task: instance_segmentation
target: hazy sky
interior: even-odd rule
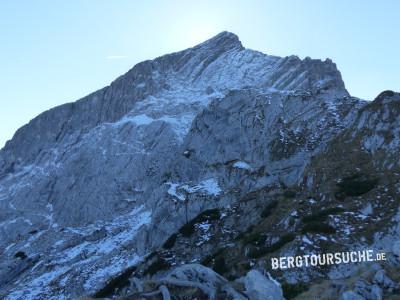
[[[73,101],[108,84],[114,79],[125,72],[138,62],[192,46],[224,30],[236,33],[245,47],[280,56],[295,54],[303,58],[307,56],[324,59],[328,57],[333,59],[340,69],[347,88],[352,95],[366,99],[372,99],[381,91],[387,89],[400,90],[400,1],[336,0],[294,1],[223,1],[219,0],[207,1],[119,1],[83,0],[79,1],[29,0],[24,1],[15,0],[0,2],[0,149],[16,130],[42,111],[60,104]]]

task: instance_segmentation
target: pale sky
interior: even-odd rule
[[[73,0],[65,1],[43,0],[30,1],[15,0],[0,2],[0,149],[16,130],[43,111],[64,103],[74,101],[108,84],[140,61],[190,47],[211,37],[224,30],[236,33],[245,47],[261,51],[270,55],[285,56],[295,54],[302,58],[307,56],[323,59],[329,57],[337,64],[347,88],[352,95],[365,99],[372,99],[380,92],[387,89],[400,91],[400,60],[399,56],[400,42],[400,1],[392,0],[373,1],[359,0],[325,0],[227,1],[223,0],[195,1],[161,0],[137,1]]]

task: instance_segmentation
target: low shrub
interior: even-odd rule
[[[289,190],[285,190],[283,194],[284,197],[290,199],[295,197],[297,193],[295,193],[297,192],[291,189],[287,189]]]
[[[210,266],[214,259],[225,251],[226,251],[226,248],[220,248],[213,253],[206,256],[202,259],[201,264],[206,266]]]
[[[244,238],[244,236],[245,236],[250,233],[251,233],[251,232],[254,228],[255,226],[254,225],[250,225],[246,230],[247,231],[243,231],[238,234],[235,238],[235,240],[240,240]]]
[[[274,252],[278,250],[288,243],[294,240],[295,239],[295,235],[291,233],[283,235],[277,242],[276,242],[269,247],[270,252]]]
[[[249,233],[243,236],[242,240],[245,245],[248,244],[258,245],[259,244],[265,242],[266,237],[264,234],[257,232],[252,232],[254,233]]]
[[[225,258],[221,256],[220,256],[216,258],[214,263],[213,270],[218,273],[218,274],[223,275],[228,271],[228,268],[225,261]]]
[[[264,246],[266,247],[254,248],[250,249],[247,255],[249,258],[253,258],[254,259],[259,258],[268,254],[269,252],[270,254],[269,247]]]
[[[172,177],[172,172],[168,172],[170,171],[166,172],[163,174],[163,181],[164,183],[171,179]]]
[[[334,195],[336,199],[341,201],[345,200],[346,197],[346,193],[342,191],[336,191],[334,194]]]
[[[284,298],[289,300],[294,298],[304,292],[308,290],[308,289],[307,285],[301,283],[297,284],[289,284],[285,283],[281,285],[283,293]]]
[[[183,225],[179,231],[183,236],[188,237],[189,237],[194,233],[195,229],[195,225],[198,224],[208,221],[211,221],[220,219],[221,214],[219,209],[210,209],[204,211],[198,215],[193,219],[184,225]]]
[[[175,244],[177,237],[177,233],[172,234],[168,239],[167,239],[163,245],[163,248],[166,249],[171,249]]]
[[[116,289],[123,287],[129,284],[129,279],[131,275],[136,269],[137,268],[133,266],[133,267],[128,268],[118,275],[113,278],[105,284],[106,285],[91,296],[94,298],[103,298],[108,297],[112,295]]]
[[[206,256],[201,260],[201,264],[205,266],[209,266],[211,263],[214,257],[215,256],[211,254]]]
[[[16,258],[20,258],[22,260],[26,259],[28,257],[25,252],[21,251],[19,251],[15,253],[14,257]]]
[[[328,224],[323,223],[315,221],[304,224],[302,231],[303,234],[308,233],[318,233],[333,234],[336,232],[335,228]]]
[[[339,199],[344,196],[359,196],[364,194],[375,188],[378,182],[378,178],[370,178],[370,177],[360,173],[358,173],[344,178],[341,182],[337,183],[338,190],[334,195]]]
[[[261,217],[264,218],[266,218],[271,215],[272,211],[277,207],[278,203],[278,201],[277,200],[273,200],[265,206],[261,213]]]
[[[190,222],[188,222],[180,228],[179,232],[185,237],[189,237],[193,234],[195,230],[195,225]]]
[[[272,253],[280,249],[285,245],[295,239],[295,235],[291,233],[282,236],[278,241],[271,245],[257,248],[254,248],[249,251],[248,256],[251,258],[258,258],[264,256],[269,253]]]
[[[335,208],[331,208],[325,209],[319,212],[302,218],[302,222],[306,223],[311,222],[324,221],[327,217],[327,216],[336,214],[344,212],[344,209],[340,207],[333,207]]]
[[[168,269],[170,266],[170,264],[164,259],[159,257],[157,260],[150,265],[148,267],[143,273],[143,275],[153,275],[162,270]]]
[[[146,258],[146,262],[150,261],[151,259],[157,255],[158,255],[158,252],[156,251],[154,251],[150,253]]]

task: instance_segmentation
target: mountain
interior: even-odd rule
[[[399,126],[400,94],[389,91],[383,92],[372,103],[350,96],[334,63],[330,60],[300,59],[295,56],[277,57],[244,48],[235,34],[223,32],[198,46],[140,63],[106,87],[75,102],[62,105],[42,113],[17,131],[0,152],[0,292],[7,299],[72,299],[87,295],[102,297],[123,297],[133,293],[138,297],[154,292],[154,297],[190,299],[202,297],[226,299],[272,299],[293,298],[321,295],[322,299],[382,299],[400,290],[398,273],[400,251],[399,202]],[[388,257],[387,262],[293,269],[285,271],[271,269],[269,258],[304,253],[351,250],[369,248],[385,251]]]

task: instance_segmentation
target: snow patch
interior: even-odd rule
[[[66,266],[67,267],[60,268],[46,273],[36,278],[26,285],[24,289],[11,292],[10,294],[6,296],[5,300],[29,299],[64,299],[64,297],[49,297],[50,291],[51,282],[58,277],[69,271],[70,268]]]
[[[314,245],[312,241],[309,240],[307,236],[303,236],[302,239],[302,241],[310,245]]]
[[[210,178],[212,179],[208,179],[201,182],[197,185],[190,187],[187,185],[182,186],[182,190],[183,189],[189,193],[194,193],[200,191],[205,192],[210,195],[217,196],[221,193],[221,190],[216,179],[214,178]]]
[[[149,117],[145,114],[140,114],[142,115],[133,116],[135,117],[130,118],[130,122],[131,121],[137,125],[147,125],[151,124],[154,120],[153,118]]]
[[[185,201],[186,199],[186,197],[184,195],[180,194],[177,192],[177,188],[179,187],[179,184],[175,183],[167,182],[166,184],[170,185],[170,187],[167,192],[167,193],[173,197],[174,197],[181,201]]]
[[[181,201],[185,201],[186,197],[185,193],[190,194],[194,193],[201,192],[214,196],[218,196],[222,191],[216,179],[213,178],[201,181],[198,185],[181,184],[169,182],[165,183],[170,186],[167,193],[173,197]]]
[[[243,161],[238,161],[234,163],[233,166],[235,168],[242,169],[251,170],[251,166],[247,163]]]
[[[83,285],[84,289],[88,292],[92,292],[104,279],[112,277],[119,273],[123,270],[127,268],[136,264],[141,261],[141,257],[137,256],[138,255],[133,255],[128,261],[118,258],[120,257],[115,257],[110,264],[106,267],[97,269]]]

